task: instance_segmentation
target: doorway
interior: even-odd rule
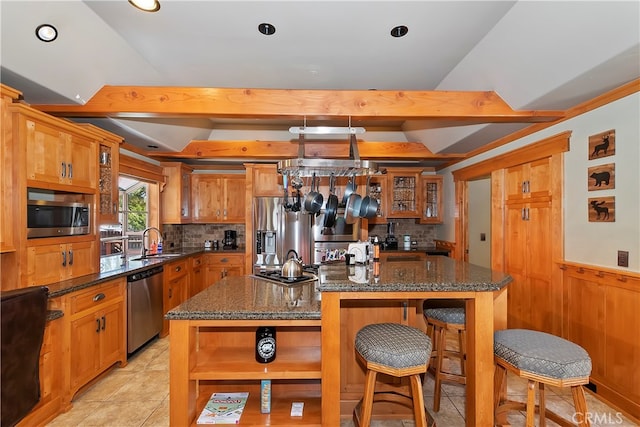
[[[467,217],[468,219],[467,238],[468,262],[474,264],[488,268],[491,268],[491,181],[490,177],[468,181],[467,195],[468,211]]]

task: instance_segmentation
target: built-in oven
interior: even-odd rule
[[[314,217],[314,221],[312,227],[312,264],[317,265],[322,263],[338,261],[344,260],[346,254],[350,243],[358,242],[360,237],[360,219],[356,220],[353,224],[348,224],[345,219],[344,214],[344,208],[338,208],[335,223],[333,227],[324,227],[324,213],[321,211],[320,215]]]

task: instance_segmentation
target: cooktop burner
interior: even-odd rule
[[[279,271],[266,271],[262,272],[256,272],[253,276],[284,284],[289,284],[302,283],[316,280],[316,276],[308,273],[300,277],[292,278],[282,276]]]

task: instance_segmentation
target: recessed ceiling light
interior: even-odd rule
[[[149,12],[155,12],[159,10],[160,8],[160,4],[158,0],[129,0],[130,5],[131,4],[135,7],[141,10]]]
[[[149,144],[151,145],[147,145],[148,148],[155,149],[159,148],[159,146],[157,145],[153,145]]]
[[[404,26],[405,25],[401,25],[393,28],[390,33],[392,36],[397,38],[405,36],[408,32],[408,27]]]
[[[273,35],[276,31],[275,27],[271,24],[267,23],[260,23],[258,27],[259,32],[263,34],[264,35]]]
[[[38,26],[35,31],[36,35],[38,39],[44,42],[50,42],[54,41],[57,37],[58,33],[57,29],[53,26],[49,24],[44,24]]]

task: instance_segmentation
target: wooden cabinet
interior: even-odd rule
[[[205,289],[206,286],[205,275],[204,255],[197,255],[189,258],[191,269],[189,273],[189,288],[190,290],[189,297],[193,296]]]
[[[83,193],[94,193],[96,189],[98,157],[98,149],[95,135],[71,123],[52,117],[23,105],[14,104],[10,107],[19,114],[14,115],[14,135],[18,135],[17,140],[21,147],[26,147],[26,183],[28,187],[42,188]]]
[[[190,223],[192,219],[191,208],[191,178],[192,168],[180,162],[172,162],[170,163],[163,163],[163,173],[167,179],[162,193],[162,223],[175,224]]]
[[[420,214],[419,222],[423,224],[437,224],[443,222],[442,196],[443,190],[443,177],[438,175],[422,175],[420,178],[420,191],[418,199],[420,211],[421,215]]]
[[[508,327],[513,328],[527,328],[552,333],[558,333],[557,326],[560,322],[561,313],[556,313],[554,301],[556,295],[552,278],[553,261],[551,248],[554,231],[552,221],[552,203],[549,184],[549,158],[505,169],[505,188],[506,194],[504,240],[505,269],[515,280],[509,285],[508,300]]]
[[[13,173],[14,169],[14,162],[17,160],[14,154],[15,146],[13,139],[12,114],[8,106],[11,105],[13,100],[19,98],[20,93],[0,84],[0,199],[0,203],[5,209],[16,206],[15,202],[18,190],[16,178]],[[8,215],[5,210],[5,213],[0,214],[0,253],[8,252],[12,252],[16,250],[16,232],[15,234],[12,215]]]
[[[209,287],[225,277],[230,276],[240,276],[244,275],[244,259],[245,255],[241,253],[212,253],[204,255],[205,259],[205,273],[204,277],[205,281],[204,288]]]
[[[246,183],[244,175],[202,174],[193,174],[192,179],[193,222],[198,223],[245,223],[245,201]]]
[[[82,387],[108,368],[118,362],[126,365],[126,319],[125,298],[126,286],[125,279],[121,278],[81,291],[75,292],[68,298],[69,328],[69,394],[71,398]]]
[[[98,250],[95,239],[89,240],[74,240],[70,243],[61,243],[72,239],[54,238],[59,243],[49,244],[42,244],[45,239],[38,239],[38,243],[32,241],[26,250],[27,267],[26,272],[26,286],[44,285],[97,272],[98,268],[97,254]]]
[[[250,165],[246,165],[247,174],[251,174],[253,185],[253,196],[258,197],[269,196],[282,197],[284,191],[282,177],[277,171],[277,165],[273,164],[254,164]]]
[[[387,178],[388,195],[387,193],[388,207],[387,218],[420,218],[420,211],[418,205],[418,196],[420,189],[420,172],[415,169],[393,169],[389,168],[387,174]]]
[[[177,306],[189,298],[189,271],[190,263],[188,258],[166,263],[164,267],[163,286],[163,312],[165,313]],[[163,327],[162,336],[166,336],[169,332],[169,321],[163,320]]]

